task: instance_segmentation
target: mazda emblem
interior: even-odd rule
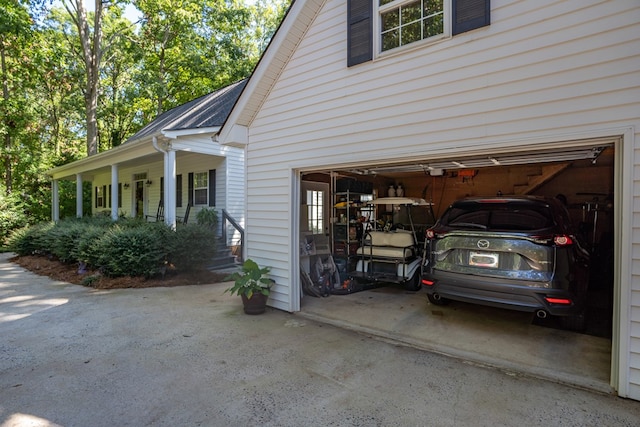
[[[477,243],[477,247],[481,249],[485,249],[489,248],[489,241],[485,240],[479,240]]]

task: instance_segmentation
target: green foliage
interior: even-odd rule
[[[87,223],[81,236],[77,239],[76,244],[70,251],[70,257],[77,262],[81,262],[89,266],[99,266],[99,262],[101,254],[97,243],[99,240],[105,233],[108,228],[106,225],[99,225],[96,223]]]
[[[250,4],[240,0],[135,0],[131,2],[112,2],[102,9],[102,44],[96,48],[101,54],[97,111],[100,152],[121,144],[160,113],[249,76],[288,6],[289,0],[258,0]],[[0,45],[7,71],[0,71],[0,84],[8,90],[0,98],[0,193],[19,195],[27,220],[22,223],[36,223],[50,218],[51,189],[49,180],[44,174],[48,169],[87,157],[87,114],[84,96],[87,92],[87,76],[78,29],[69,12],[62,6],[71,2],[39,2],[0,2]],[[65,218],[75,217],[75,182],[59,181],[60,217]],[[141,12],[142,20],[135,25],[122,15],[126,3],[132,4]],[[90,212],[90,183],[86,183],[83,211]],[[94,11],[87,14],[88,33],[93,33]]]
[[[169,240],[167,249],[169,263],[173,265],[177,271],[182,271],[197,270],[205,268],[215,255],[216,251],[215,238],[216,240],[215,232],[211,228],[201,225],[189,224],[177,227],[174,234]]]
[[[261,267],[254,261],[248,258],[243,264],[241,272],[235,272],[225,278],[225,280],[234,280],[233,286],[224,291],[239,296],[243,294],[250,299],[254,293],[260,293],[266,296],[270,295],[270,289],[273,282],[268,276],[271,267]]]
[[[114,277],[125,276],[141,276],[148,277],[158,274],[163,274],[171,264],[178,271],[196,270],[205,267],[215,254],[215,233],[209,228],[193,224],[179,227],[174,231],[163,223],[150,223],[136,219],[123,219],[113,222],[109,217],[97,216],[78,219],[61,220],[56,225],[52,222],[39,224],[14,231],[9,240],[8,249],[20,255],[44,254],[53,256],[62,262],[82,264],[91,269],[100,270],[102,274]]]
[[[99,253],[98,264],[104,274],[111,277],[128,276],[140,276],[149,277],[162,272],[161,268],[166,265],[168,255],[166,251],[168,236],[171,231],[166,225],[159,223],[145,223],[138,227],[124,227],[117,225],[109,229],[97,242],[97,249]]]
[[[48,234],[56,225],[52,222],[47,223],[41,223],[36,225],[15,230],[9,237],[7,246],[9,250],[19,255],[30,255],[48,253],[46,243]]]
[[[21,198],[14,194],[13,195],[5,196],[0,195],[0,241],[4,242],[13,231],[21,228],[27,225],[28,218],[25,212],[25,206]]]
[[[217,211],[213,208],[201,208],[196,215],[197,224],[213,229],[216,229],[219,221]]]
[[[49,252],[56,257],[62,262],[66,263],[73,262],[74,260],[72,255],[76,247],[86,228],[86,224],[79,221],[70,220],[61,222],[47,233],[46,244]]]

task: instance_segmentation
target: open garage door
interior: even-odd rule
[[[463,351],[483,351],[483,342],[496,344],[493,337],[511,335],[510,343],[522,348],[485,348],[489,354],[497,351],[510,352],[523,358],[522,363],[548,367],[558,363],[564,365],[573,376],[580,377],[579,369],[597,371],[598,379],[607,384],[609,379],[613,308],[614,192],[615,147],[613,141],[593,141],[559,147],[540,148],[534,151],[520,149],[492,154],[478,153],[408,159],[391,163],[383,160],[362,164],[342,165],[303,172],[302,180],[327,183],[332,189],[327,202],[331,214],[327,222],[333,226],[323,239],[329,239],[328,251],[318,255],[320,263],[307,260],[302,265],[318,265],[320,270],[304,272],[311,281],[318,281],[317,273],[328,268],[336,268],[342,282],[356,266],[361,237],[365,231],[392,222],[406,229],[407,218],[394,206],[374,210],[367,202],[373,198],[401,195],[425,200],[431,207],[431,215],[425,214],[413,223],[422,234],[453,201],[469,196],[539,195],[562,198],[581,238],[591,255],[591,262],[587,320],[582,341],[595,356],[588,366],[570,366],[578,356],[575,349],[576,342],[566,339],[557,343],[558,334],[577,335],[562,328],[555,318],[537,319],[533,316],[458,302],[444,308],[429,305],[423,292],[412,293],[393,285],[348,295],[351,304],[342,297],[308,299],[302,306],[302,311],[335,310],[346,304],[346,319],[354,318],[354,302],[358,311],[373,310],[370,327],[384,327],[385,321],[378,325],[379,319],[398,319],[409,306],[413,310],[404,328],[394,320],[389,334],[405,334],[414,328],[411,322],[419,322],[424,331],[429,331],[428,342],[444,338],[448,347],[465,340],[474,347],[461,346]],[[551,340],[555,342],[542,355],[528,347],[540,341],[548,345]],[[478,331],[489,335],[477,342]],[[526,353],[535,355],[536,361],[530,361]]]

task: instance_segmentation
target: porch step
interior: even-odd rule
[[[236,258],[232,253],[230,249],[226,246],[222,240],[218,238],[216,241],[216,254],[214,258],[209,262],[208,270],[212,271],[231,270],[241,267]]]

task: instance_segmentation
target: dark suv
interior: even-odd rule
[[[584,312],[589,274],[589,254],[581,245],[573,230],[566,207],[558,199],[530,196],[511,196],[490,198],[465,198],[450,205],[435,225],[426,231],[428,248],[421,281],[431,303],[439,305],[455,300],[535,313],[540,319],[550,315],[561,316],[564,326],[571,329],[581,329],[584,325]]]

